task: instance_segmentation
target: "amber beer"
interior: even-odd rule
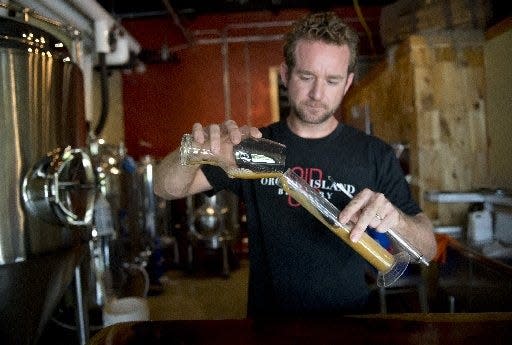
[[[228,176],[232,178],[247,179],[252,179],[273,178],[280,178],[283,174],[279,172],[255,172],[249,169],[237,168],[233,168],[235,169],[229,169],[227,172]]]
[[[352,242],[349,237],[351,229],[349,225],[342,225],[337,219],[339,211],[327,200],[323,196],[290,170],[280,176],[281,187],[315,217],[370,263],[374,267],[380,272],[386,273],[391,270],[395,262],[394,256],[390,253],[365,232],[358,242]]]

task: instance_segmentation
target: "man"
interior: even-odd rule
[[[351,221],[355,224],[350,234],[351,241],[358,241],[369,225],[381,233],[391,228],[405,238],[429,260],[435,255],[436,247],[430,221],[411,198],[410,192],[392,148],[381,141],[340,123],[334,115],[353,80],[356,57],[357,35],[333,13],[316,13],[298,22],[287,36],[284,48],[285,61],[281,66],[280,74],[288,90],[291,111],[285,120],[260,130],[249,126],[238,127],[234,121],[227,121],[221,125],[211,125],[205,128],[199,124],[194,124],[192,134],[198,143],[209,141],[211,150],[218,153],[221,145],[239,143],[242,135],[263,136],[286,145],[286,165],[320,191],[324,196],[341,210],[339,221],[344,224]],[[180,166],[178,149],[165,158],[157,168],[155,192],[165,198],[179,198],[202,191],[229,189],[244,199],[247,208],[250,264],[248,315],[253,316],[302,314],[347,313],[365,312],[369,291],[365,278],[366,263],[359,255],[268,179],[252,180],[230,179],[223,170],[211,165],[195,166]],[[356,195],[352,200],[344,191]]]

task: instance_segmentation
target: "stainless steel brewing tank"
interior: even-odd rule
[[[223,190],[210,197],[205,193],[200,193],[187,198],[187,213],[189,232],[189,239],[195,244],[215,249],[221,248],[222,242],[232,242],[238,239],[240,227],[239,216],[239,198],[233,193],[227,190]]]
[[[170,203],[154,194],[154,169],[158,163],[153,157],[146,155],[141,158],[137,164],[137,169],[139,197],[139,209],[140,225],[148,239],[153,241],[158,240],[163,236],[169,235],[170,209]]]
[[[68,247],[75,243],[77,231],[69,231],[69,226],[47,223],[27,213],[24,208],[21,193],[22,179],[32,166],[49,152],[59,147],[85,147],[86,129],[84,114],[83,81],[81,70],[70,59],[69,53],[61,42],[46,32],[14,18],[0,17],[0,125],[1,137],[0,154],[1,164],[0,183],[2,192],[0,200],[0,265],[22,261],[32,254],[46,253],[55,249]]]

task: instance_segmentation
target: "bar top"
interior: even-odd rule
[[[253,320],[249,319],[237,320],[194,320],[148,321],[117,324],[104,328],[91,338],[89,345],[133,345],[142,344],[146,345],[175,344],[185,345],[250,344],[305,344],[309,345],[322,344],[430,344],[510,344],[512,340],[512,313],[433,313],[429,314],[383,314],[321,318],[277,319]]]

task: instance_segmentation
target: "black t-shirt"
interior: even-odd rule
[[[274,314],[350,313],[363,311],[369,292],[364,276],[367,265],[364,259],[294,200],[285,194],[274,178],[264,178],[257,180],[230,179],[220,168],[212,166],[203,166],[203,171],[216,192],[228,188],[244,200],[247,211],[250,267],[248,313],[253,316]],[[365,188],[384,193],[391,202],[407,214],[414,215],[421,211],[411,196],[407,182],[391,147],[380,140],[348,126],[340,124],[329,136],[319,139],[304,139],[292,133],[283,121],[262,129],[263,136],[286,145],[286,167],[291,169],[317,189],[332,203],[341,210],[350,200],[343,189],[355,195]]]

